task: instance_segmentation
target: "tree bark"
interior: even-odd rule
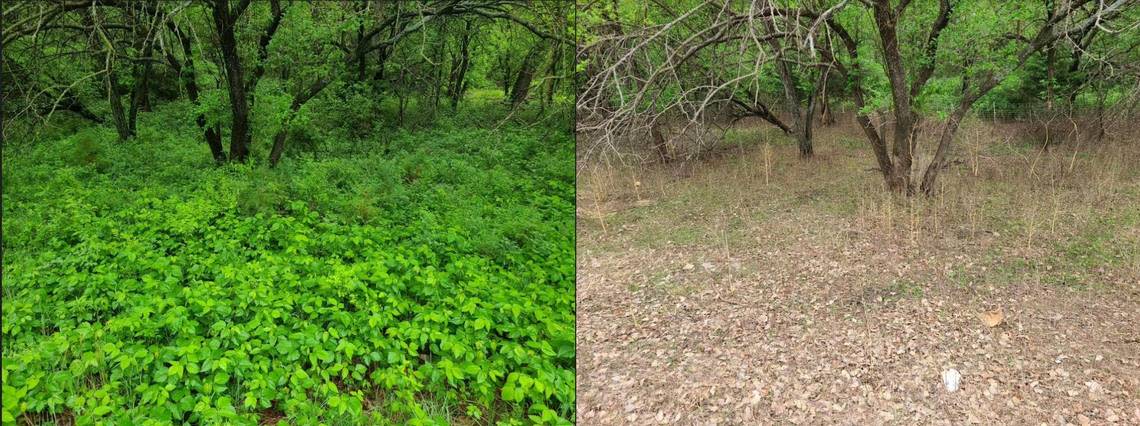
[[[952,113],[945,124],[940,136],[939,143],[930,165],[928,165],[924,173],[920,189],[924,195],[930,196],[935,194],[935,184],[939,173],[943,166],[953,138],[962,120],[968,111],[973,101],[968,100],[964,100]]]
[[[514,80],[513,88],[511,92],[510,103],[512,107],[517,107],[526,101],[535,72],[535,62],[540,50],[539,46],[534,46],[526,57],[521,65],[516,78]]]
[[[830,105],[828,93],[828,85],[831,69],[830,67],[824,69],[819,90],[820,90],[819,102],[820,106],[820,122],[825,126],[835,125],[835,120]]]
[[[877,0],[874,4],[874,15],[885,62],[885,67],[891,91],[892,109],[895,120],[891,153],[893,166],[889,175],[888,186],[891,190],[909,195],[915,192],[910,178],[912,161],[912,149],[915,126],[915,119],[911,104],[911,97],[907,89],[907,79],[897,37],[896,17],[888,0]]]
[[[132,135],[129,123],[128,123],[122,100],[123,95],[122,88],[113,68],[108,69],[106,81],[108,94],[108,98],[112,112],[113,120],[120,140],[128,140]]]
[[[146,60],[142,65],[135,65],[136,72],[135,75],[137,79],[135,86],[132,91],[129,114],[129,128],[132,135],[136,134],[138,112],[145,104],[149,89],[149,79],[152,67],[150,61]],[[153,51],[152,44],[148,43],[143,47],[142,54],[144,58],[149,58]]]
[[[472,26],[472,20],[467,20],[460,38],[459,51],[453,59],[451,71],[449,78],[448,96],[453,110],[457,109],[458,104],[464,93],[466,86],[466,75],[470,65],[470,55],[469,48]]]
[[[213,5],[213,16],[216,29],[218,33],[227,83],[232,113],[230,159],[239,162],[245,162],[248,158],[250,141],[249,108],[244,82],[244,73],[237,50],[235,35],[234,31],[236,22],[241,10],[231,11],[229,7],[229,0],[217,0]]]
[[[552,104],[554,95],[558,86],[560,79],[558,76],[562,62],[563,46],[559,43],[555,42],[552,50],[550,63],[547,74],[547,79],[544,90],[543,105],[544,107]]]

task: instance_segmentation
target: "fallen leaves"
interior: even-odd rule
[[[990,328],[994,328],[1003,323],[1005,317],[1004,315],[1003,308],[1000,307],[995,310],[988,311],[978,315],[979,317],[986,326]]]
[[[828,231],[810,235],[769,223],[767,228],[746,228],[763,246],[734,251],[728,261],[721,246],[643,247],[617,233],[605,238],[614,247],[604,250],[591,242],[601,234],[587,234],[579,252],[591,250],[579,267],[579,424],[827,424],[878,424],[888,417],[898,424],[933,424],[952,418],[952,424],[1077,423],[1082,414],[1094,424],[1140,424],[1140,412],[1129,398],[1140,385],[1140,360],[1128,339],[1137,335],[1140,316],[1133,308],[1140,295],[1060,292],[1054,287],[996,286],[976,293],[938,283],[923,286],[923,294],[875,304],[873,290],[896,274],[917,282],[938,273],[920,263],[920,258],[905,259],[858,236],[832,243]],[[630,291],[627,283],[653,282],[655,275],[686,283],[683,292]],[[962,373],[957,392],[947,393],[940,374],[952,366]],[[895,270],[893,264],[909,260],[913,269]],[[1094,391],[1086,382],[1094,380],[1101,386]],[[620,372],[622,381],[608,380]]]

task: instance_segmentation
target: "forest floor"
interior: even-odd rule
[[[1135,166],[1139,147],[1122,142],[1068,143],[1047,152],[976,123],[963,129],[957,157],[965,160],[945,172],[939,197],[905,200],[884,194],[870,154],[852,129],[820,129],[814,159],[801,162],[790,144],[741,144],[711,158],[671,167],[581,169],[578,196],[578,419],[581,424],[882,424],[1140,424],[1140,171]],[[961,390],[951,393],[943,386],[942,371],[953,368],[961,372]],[[726,138],[750,141],[771,139],[765,131],[744,129]],[[1001,308],[1003,322],[990,328],[981,314]]]

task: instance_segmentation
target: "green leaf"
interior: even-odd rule
[[[168,375],[174,377],[178,378],[182,378],[184,370],[183,366],[180,362],[174,361],[168,369]]]

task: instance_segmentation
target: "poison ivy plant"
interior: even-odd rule
[[[277,419],[296,424],[435,424],[462,416],[479,425],[487,422],[565,424],[574,419],[574,188],[573,139],[567,130],[507,124],[492,130],[510,114],[493,91],[482,107],[442,120],[430,131],[394,131],[386,152],[361,153],[333,129],[311,129],[319,137],[319,157],[299,157],[273,170],[251,165],[210,166],[192,128],[166,129],[149,144],[117,144],[114,132],[86,132],[35,145],[5,145],[3,247],[3,424],[71,420],[78,424],[252,424]],[[102,171],[92,161],[75,161],[75,145],[94,144],[82,152],[112,165]],[[170,126],[178,120],[153,120],[140,124]],[[257,102],[277,102],[267,93]]]

